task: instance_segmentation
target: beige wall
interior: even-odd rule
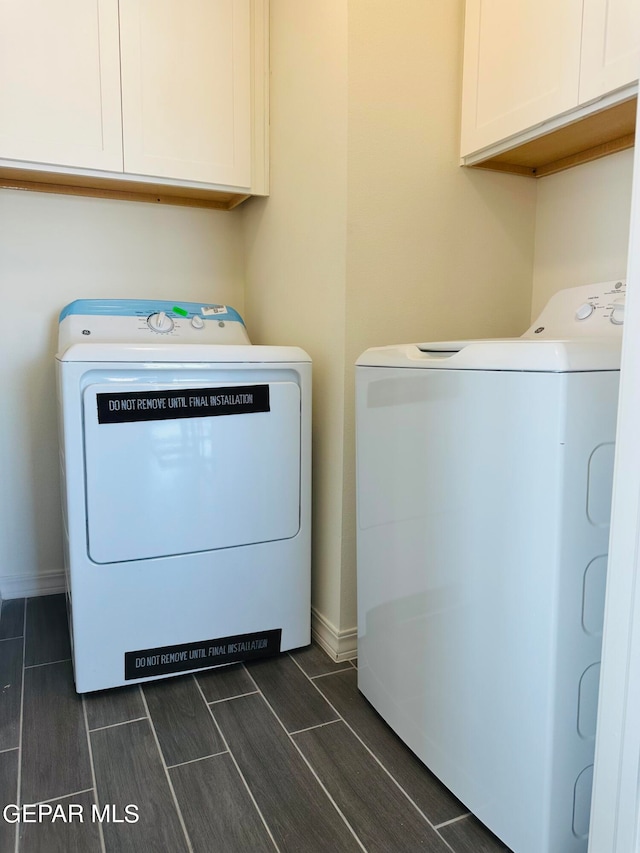
[[[308,349],[314,360],[314,530],[313,585],[314,625],[338,654],[354,649],[356,629],[353,362],[364,348],[396,341],[476,335],[519,334],[528,325],[533,257],[535,184],[518,178],[465,172],[457,166],[463,2],[425,3],[421,0],[349,0],[309,4],[291,0],[271,0],[272,187],[270,199],[250,202],[244,213],[247,238],[247,316],[258,330],[261,343],[297,343]]]
[[[536,317],[552,294],[563,288],[626,277],[633,159],[633,151],[624,151],[537,181],[538,190],[532,308],[532,320]]]
[[[6,597],[21,591],[45,591],[60,581],[63,568],[58,461],[54,359],[58,315],[64,305],[76,298],[175,298],[226,302],[243,311],[242,250],[239,214],[193,209],[0,190],[0,291],[2,295],[2,370],[0,374],[0,465],[2,484],[2,511],[0,515],[0,592]]]
[[[320,3],[302,3],[298,0],[271,0],[271,188],[268,200],[252,199],[244,205],[247,320],[256,331],[256,342],[268,344],[295,344],[307,349],[313,360],[313,560],[312,597],[317,617],[327,621],[331,632],[339,626],[344,394],[343,381],[345,314],[347,102],[347,6],[344,0],[324,0]]]
[[[345,372],[345,452],[343,504],[342,625],[356,625],[355,544],[354,361],[366,347],[402,342],[520,334],[528,324],[532,277],[535,183],[516,177],[463,170],[458,166],[463,14],[463,3],[427,3],[417,0],[391,4],[383,0],[349,0],[349,92],[348,219]]]

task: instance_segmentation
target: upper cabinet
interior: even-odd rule
[[[570,109],[577,104],[582,14],[582,0],[467,0],[466,6],[463,93],[462,154],[466,155],[509,137],[550,117]]]
[[[635,0],[466,0],[461,146],[462,163],[536,174],[558,170],[542,168],[565,160],[561,167],[577,162],[585,151],[594,156],[582,156],[582,161],[633,144],[634,105],[628,101],[634,96],[640,63],[640,4]],[[603,111],[616,107],[610,114]]]
[[[579,98],[579,103],[585,103],[637,80],[640,72],[640,4],[635,0],[584,0]]]
[[[118,0],[0,0],[0,185],[119,196],[229,208],[249,196],[268,193],[268,0]]]
[[[236,186],[251,187],[251,18],[248,0],[187,0],[121,0],[120,25],[124,158],[125,169],[129,172]]]
[[[75,167],[114,170],[123,170],[119,58],[118,7],[112,0],[65,0],[58,2],[43,0],[0,0],[0,157],[20,161],[29,161]]]

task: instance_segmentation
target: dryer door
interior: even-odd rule
[[[258,383],[211,383],[131,384],[118,388],[115,383],[89,385],[84,391],[85,455],[88,551],[91,560],[102,564],[159,557],[266,542],[296,536],[300,522],[300,387],[293,381]]]

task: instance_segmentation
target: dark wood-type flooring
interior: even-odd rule
[[[357,691],[357,670],[351,662],[335,664],[316,645],[271,659],[81,696],[75,694],[63,595],[4,601],[0,619],[0,853],[204,853],[347,853],[364,850],[370,853],[509,853],[420,763]],[[12,823],[19,803],[28,805],[24,821]]]

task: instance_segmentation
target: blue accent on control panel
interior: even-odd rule
[[[60,313],[59,322],[71,315],[96,316],[120,316],[147,317],[152,314],[162,311],[172,317],[178,316],[185,317],[199,316],[203,321],[214,320],[221,320],[241,323],[244,327],[244,321],[238,312],[230,306],[224,306],[213,303],[201,303],[173,301],[153,300],[118,299],[78,299],[65,306]],[[202,308],[225,308],[225,313],[206,314],[202,312]],[[183,309],[187,314],[176,315],[175,307]]]

